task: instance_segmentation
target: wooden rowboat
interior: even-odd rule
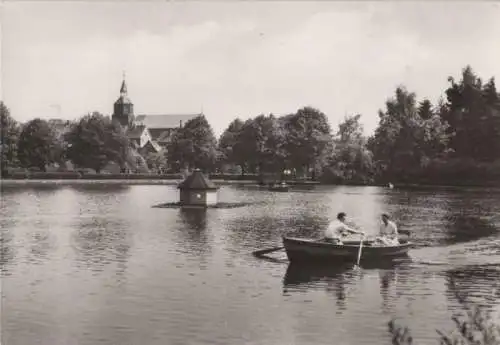
[[[315,239],[311,239],[288,237],[284,236],[283,241],[284,246],[288,258],[290,262],[325,261],[356,262],[360,245],[360,241],[346,241],[342,244],[335,244]],[[401,239],[399,245],[393,246],[378,246],[374,245],[374,241],[364,240],[362,248],[361,261],[386,260],[407,256],[412,243],[407,240]]]

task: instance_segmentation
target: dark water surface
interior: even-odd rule
[[[215,209],[204,211],[151,208],[156,204],[176,200],[177,190],[172,186],[73,185],[56,186],[49,183],[38,186],[3,186],[1,205],[1,253],[2,278],[1,341],[3,345],[36,345],[103,344],[107,345],[172,344],[390,344],[386,323],[393,317],[410,326],[419,344],[435,344],[435,328],[449,329],[451,314],[462,309],[457,296],[498,312],[500,299],[500,190],[484,189],[445,190],[393,190],[371,187],[328,187],[285,193],[275,193],[248,188],[225,186],[219,192],[220,201],[257,201],[257,205],[234,209]],[[339,210],[345,211],[368,232],[375,232],[380,212],[391,212],[402,229],[410,230],[417,245],[410,253],[412,260],[393,267],[360,270],[328,268],[307,268],[257,259],[250,254],[254,250],[280,244],[280,236],[286,233],[317,236]]]

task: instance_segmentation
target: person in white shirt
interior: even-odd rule
[[[382,221],[380,227],[379,235],[376,239],[377,243],[389,246],[399,245],[398,234],[398,230],[396,224],[390,220],[390,216],[384,213],[381,217]]]
[[[342,244],[341,238],[345,236],[350,233],[353,234],[359,234],[364,235],[364,233],[353,229],[346,224],[345,223],[346,215],[343,211],[337,214],[337,219],[331,222],[328,227],[325,231],[324,236],[324,240],[338,244]]]

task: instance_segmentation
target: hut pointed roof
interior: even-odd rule
[[[214,190],[218,189],[216,185],[205,176],[199,169],[195,169],[185,180],[178,185],[178,189],[191,190]]]

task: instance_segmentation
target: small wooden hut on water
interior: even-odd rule
[[[200,169],[195,169],[185,180],[178,185],[179,193],[179,202],[181,206],[205,206],[205,207],[218,204],[217,193],[218,187],[203,174]]]

